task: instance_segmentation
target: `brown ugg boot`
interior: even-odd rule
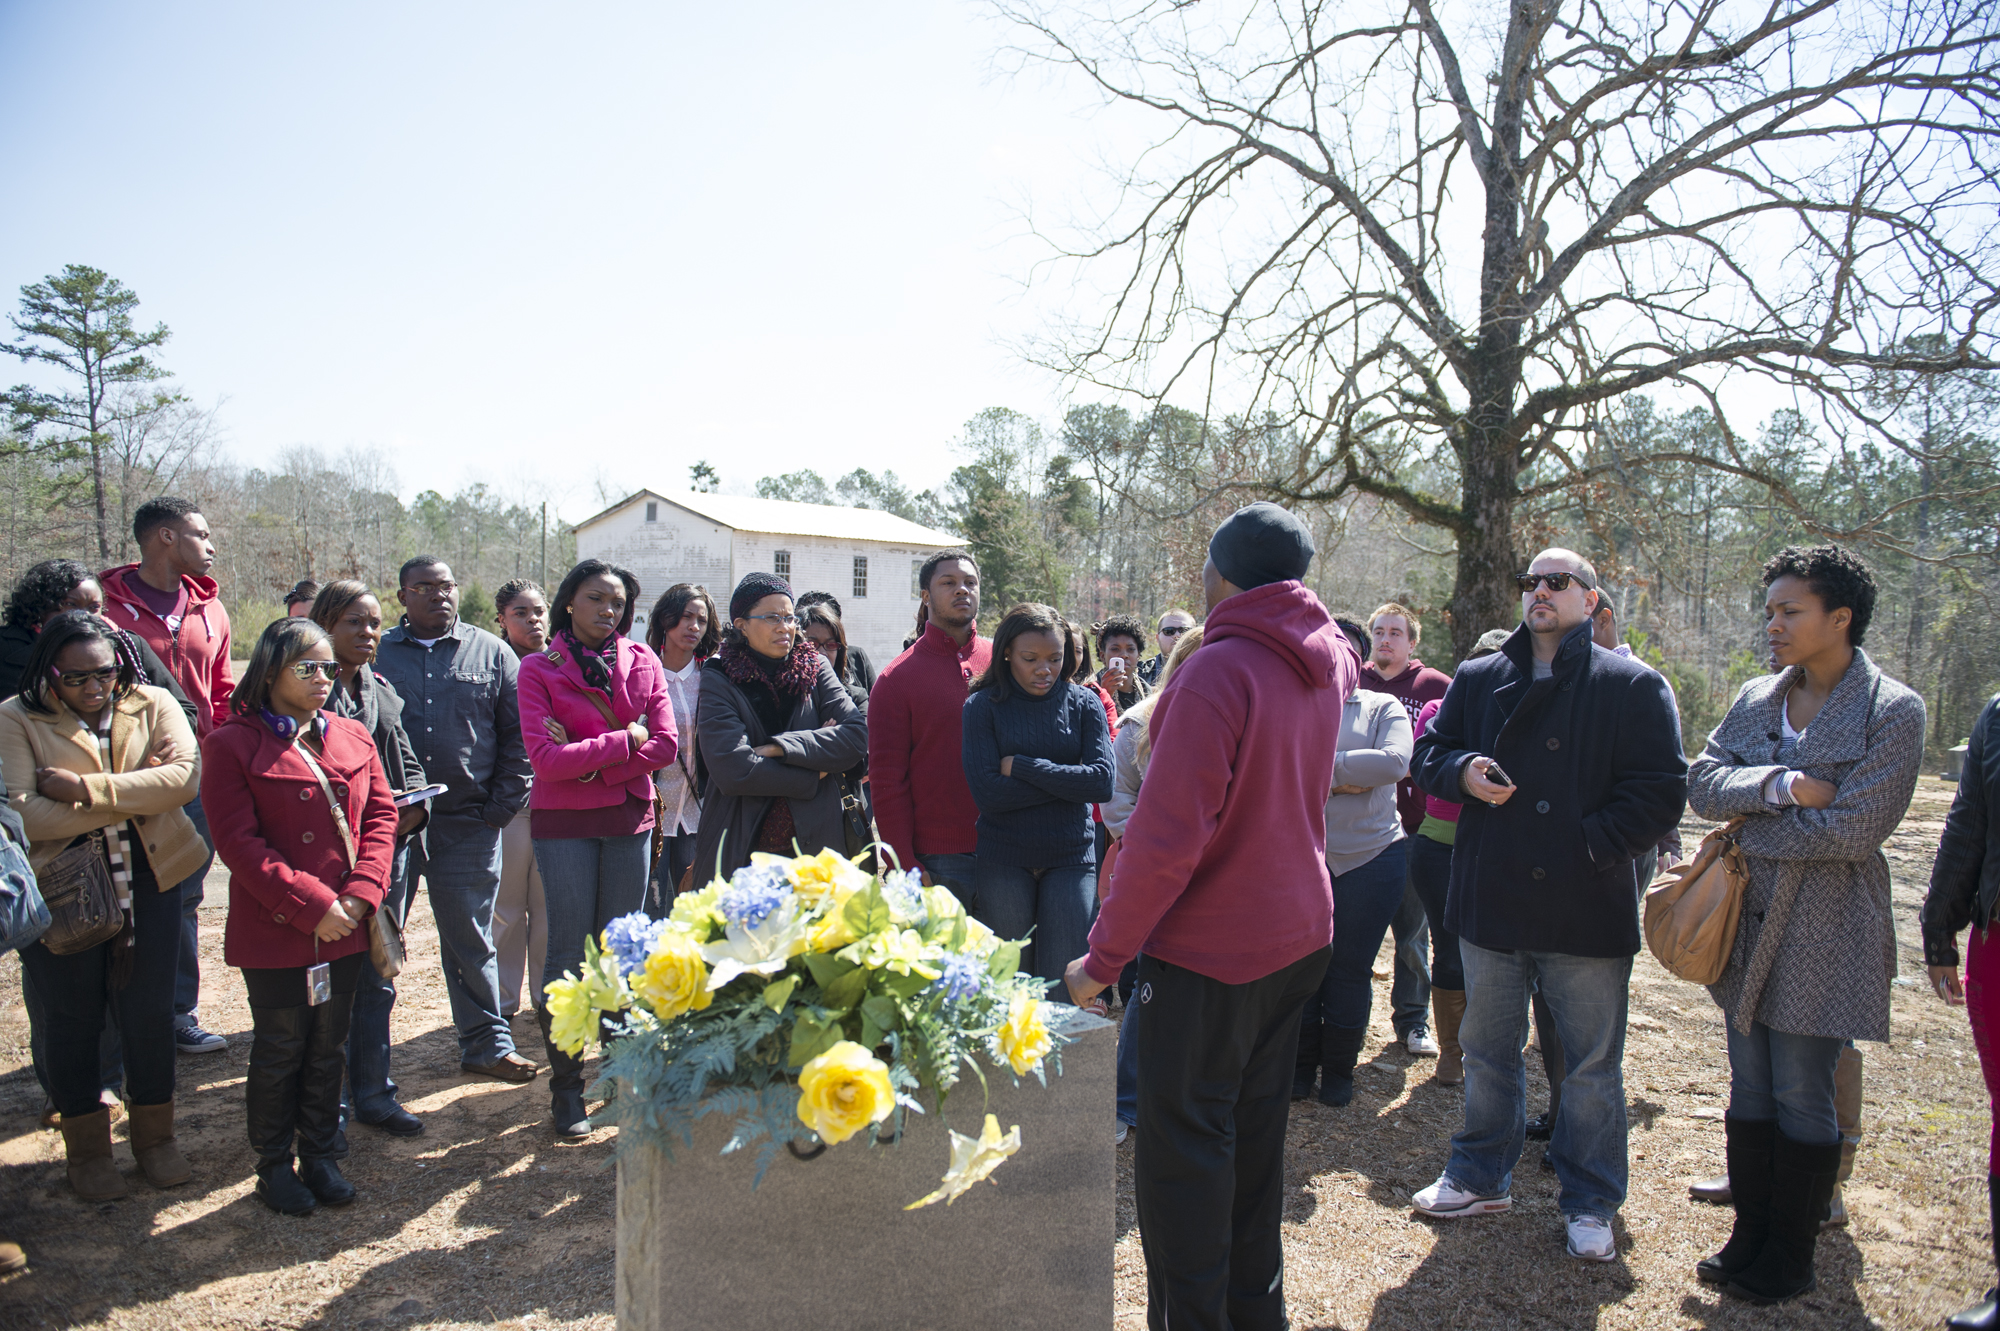
[[[131,1119],[128,1135],[136,1160],[154,1187],[165,1188],[184,1183],[192,1177],[191,1167],[178,1148],[174,1134],[174,1101],[147,1106],[133,1104],[130,1108]]]
[[[1435,1033],[1440,1051],[1433,1078],[1443,1085],[1457,1085],[1463,1082],[1463,1054],[1459,1039],[1459,1031],[1466,1007],[1465,990],[1449,990],[1433,987],[1432,994]]]
[[[113,1159],[109,1115],[104,1108],[93,1113],[75,1117],[65,1116],[59,1121],[65,1144],[68,1178],[80,1199],[93,1202],[121,1198],[127,1194],[127,1186]]]

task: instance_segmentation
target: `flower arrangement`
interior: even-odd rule
[[[620,1150],[647,1141],[671,1153],[671,1137],[690,1142],[693,1122],[715,1112],[734,1116],[735,1131],[724,1153],[758,1144],[757,1180],[783,1147],[836,1146],[864,1134],[871,1143],[899,1140],[907,1113],[924,1112],[917,1093],[931,1092],[939,1109],[966,1069],[985,1082],[981,1061],[1041,1080],[1064,1039],[1050,1028],[1044,981],[1017,971],[1022,943],[1000,939],[966,912],[950,891],[898,870],[874,876],[832,850],[794,859],[759,853],[732,877],[680,896],[664,922],[637,913],[612,921],[599,939],[587,940],[584,967],[547,986],[553,1042],[574,1055],[603,1038],[603,1081],[619,1089],[594,1119],[620,1125]],[[951,1132],[952,1158],[941,1189],[911,1205],[953,1200],[1020,1148],[1019,1127],[1004,1135],[990,1113],[978,1137]]]

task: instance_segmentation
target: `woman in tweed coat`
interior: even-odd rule
[[[1700,1277],[1750,1301],[1766,1304],[1813,1289],[1813,1246],[1840,1167],[1841,1137],[1835,1110],[1835,1066],[1845,1040],[1888,1040],[1890,982],[1897,970],[1889,872],[1880,848],[1908,810],[1921,760],[1925,714],[1921,697],[1881,673],[1860,647],[1872,613],[1876,588],[1865,564],[1838,546],[1783,550],[1764,567],[1767,638],[1780,672],[1748,682],[1689,773],[1689,805],[1704,818],[1749,817],[1738,836],[1751,875],[1731,959],[1711,994],[1725,1012],[1731,1072],[1726,1159],[1737,1218],[1728,1246],[1696,1267]]]

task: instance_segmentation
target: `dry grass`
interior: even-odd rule
[[[1982,1185],[1989,1116],[1964,1013],[1946,1010],[1919,983],[1895,990],[1893,1044],[1867,1047],[1866,1137],[1848,1194],[1852,1226],[1821,1239],[1819,1292],[1786,1308],[1753,1310],[1694,1281],[1691,1265],[1722,1243],[1728,1212],[1688,1202],[1685,1182],[1720,1170],[1727,1073],[1719,1017],[1705,995],[1639,959],[1626,1071],[1631,1118],[1632,1190],[1618,1226],[1621,1261],[1588,1267],[1565,1258],[1552,1180],[1531,1143],[1517,1173],[1512,1213],[1442,1224],[1413,1219],[1407,1198],[1438,1174],[1463,1101],[1389,1043],[1385,985],[1377,985],[1376,1027],[1354,1105],[1338,1112],[1309,1102],[1292,1119],[1286,1285],[1298,1327],[1930,1327],[1994,1282]],[[221,891],[203,913],[208,1025],[232,1036],[229,1053],[181,1060],[182,1141],[198,1172],[193,1184],[159,1193],[139,1181],[129,1199],[91,1209],[74,1200],[63,1181],[57,1135],[39,1131],[15,961],[0,962],[0,1228],[25,1242],[35,1266],[0,1285],[0,1327],[475,1326],[599,1328],[612,1324],[614,1191],[604,1138],[557,1145],[544,1124],[544,1084],[515,1088],[461,1076],[423,904],[410,931],[413,965],[396,1018],[398,1081],[430,1132],[407,1144],[357,1129],[349,1172],[363,1194],[356,1206],[295,1221],[272,1215],[250,1196],[251,1158],[243,1137],[241,1089],[250,1026],[239,983],[220,965]],[[1922,975],[1914,918],[1952,787],[1928,778],[1890,850],[1905,977]],[[1129,1148],[1121,1155],[1117,1261],[1119,1326],[1144,1325],[1144,1267],[1133,1219]],[[1530,1103],[1539,1108],[1545,1091],[1530,1057]],[[523,1027],[524,1052],[539,1053],[536,1034]]]

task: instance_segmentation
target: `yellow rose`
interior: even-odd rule
[[[880,1123],[893,1112],[896,1101],[889,1082],[887,1065],[853,1041],[842,1041],[806,1063],[799,1075],[800,1094],[797,1113],[800,1119],[829,1145],[842,1143],[870,1123]]]
[[[967,928],[965,950],[976,956],[983,958],[991,955],[999,946],[999,939],[988,926],[976,918],[968,916],[966,920]]]
[[[830,906],[825,915],[812,926],[808,939],[809,950],[823,953],[836,951],[855,941],[855,935],[844,919],[844,900],[837,899]]]
[[[546,986],[547,1007],[551,1016],[551,1040],[559,1048],[573,1055],[580,1055],[598,1028],[598,1013],[591,1002],[586,983],[572,975],[568,975]]]
[[[669,1020],[692,1010],[701,1010],[710,1005],[712,998],[706,987],[708,971],[698,946],[688,934],[677,928],[669,928],[661,931],[643,965],[630,979],[631,988],[658,1018]]]
[[[814,856],[787,860],[766,856],[788,872],[798,895],[810,903],[831,895],[841,902],[868,884],[870,877],[851,861],[829,848]],[[753,863],[761,857],[753,854]]]
[[[1016,995],[1012,1001],[1008,1016],[996,1033],[1001,1052],[1016,1075],[1025,1075],[1037,1066],[1054,1045],[1043,1016],[1048,1004],[1025,995]]]

